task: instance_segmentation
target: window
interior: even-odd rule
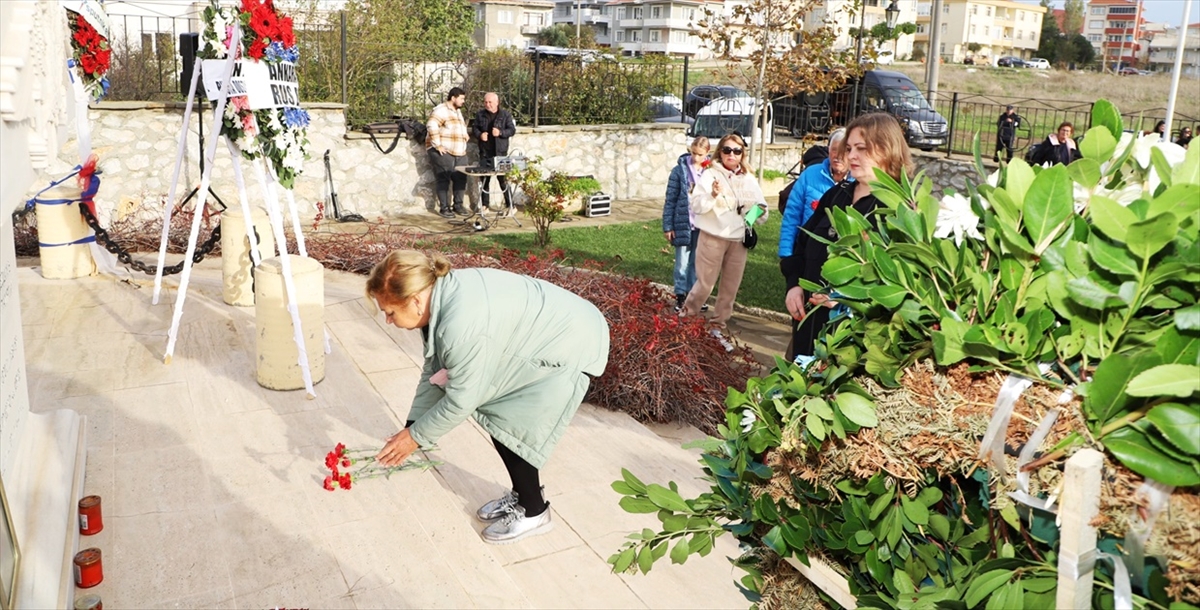
[[[695,9],[688,9],[687,12],[687,18],[690,22],[694,22],[695,20]]]
[[[641,30],[630,30],[630,42],[641,42]]]
[[[945,34],[946,33],[948,32],[948,24],[946,23],[942,23],[941,26],[941,33]]]
[[[510,47],[514,46],[511,39],[501,38],[498,41],[498,45],[502,47]]]
[[[1121,40],[1121,36],[1119,35],[1110,35],[1106,38],[1107,42],[1120,42]]]
[[[544,23],[544,16],[540,13],[525,12],[524,15],[524,25],[529,26],[541,27]]]
[[[1089,22],[1088,29],[1095,30],[1103,29],[1103,20],[1091,20]]]
[[[994,38],[998,39],[1003,37],[1003,28],[998,27],[994,29],[993,38]]]
[[[481,23],[485,21],[485,8],[482,6],[476,6],[476,21]]]
[[[501,24],[513,24],[513,12],[509,10],[501,10],[497,12],[497,22]]]
[[[969,5],[969,13],[972,15],[978,15],[977,8],[979,8],[975,5]]]
[[[1024,11],[1017,11],[1017,20],[1020,21],[1024,21],[1025,13]]]
[[[1129,22],[1123,21],[1111,21],[1108,27],[1113,28],[1119,28],[1123,29],[1129,27]]]
[[[656,5],[651,7],[651,19],[657,19],[661,18],[661,7]]]
[[[634,19],[643,19],[643,11],[642,7],[634,7],[633,16]]]
[[[974,25],[971,25],[970,33],[973,35],[977,33],[976,25],[972,24]]]
[[[622,20],[626,19],[626,8],[622,7],[620,9],[619,7],[617,14],[617,19]]]
[[[1091,15],[1104,15],[1106,12],[1106,6],[1093,6],[1091,9]]]
[[[659,30],[651,30],[649,33],[649,42],[660,42],[660,37],[661,35]]]
[[[929,16],[931,13],[931,5],[927,3],[918,4],[917,11],[918,16]]]
[[[624,37],[625,31],[623,30],[618,30],[616,34],[616,41],[619,42],[624,42],[624,41],[625,35]]]
[[[944,5],[943,3],[943,14],[949,14],[950,12],[950,7],[949,3],[945,3]]]
[[[917,29],[916,33],[921,34],[926,34],[927,32],[927,25],[923,23],[917,25]]]
[[[989,6],[985,7],[986,12],[986,16],[990,17],[993,16],[993,7]]]
[[[944,55],[945,53],[945,43],[940,43],[939,48],[939,54]]]
[[[1113,6],[1115,7],[1110,7],[1108,13],[1111,15],[1115,14],[1130,15],[1136,14],[1136,7],[1121,7]]]
[[[1101,42],[1103,37],[1099,34],[1088,34],[1087,39],[1091,42]]]
[[[678,31],[672,31],[670,37],[670,41],[673,43],[687,43],[688,36],[687,32],[676,30]]]
[[[1023,37],[1024,32],[1020,30],[1018,30],[1017,33],[1017,39],[1019,40],[1023,40],[1024,36]]]

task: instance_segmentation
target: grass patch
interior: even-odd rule
[[[646,279],[670,286],[673,282],[674,249],[664,238],[659,220],[588,227],[571,227],[558,223],[551,229],[552,243],[549,250],[561,249],[565,254],[567,264],[587,260],[603,263],[612,271],[628,276]],[[772,213],[767,222],[759,226],[759,245],[750,253],[737,301],[742,304],[784,313],[784,282],[778,267],[777,249],[781,220],[779,214]],[[541,253],[530,233],[496,233],[470,236],[462,239],[481,248],[496,245],[523,253]]]

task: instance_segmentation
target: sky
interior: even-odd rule
[[[1148,22],[1165,23],[1175,26],[1180,24],[1184,7],[1185,0],[1143,0],[1143,16]],[[1200,23],[1200,0],[1190,0],[1192,5],[1188,23]],[[1062,8],[1063,0],[1053,0],[1052,4],[1057,8]]]

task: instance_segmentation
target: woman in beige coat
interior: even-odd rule
[[[759,208],[756,224],[766,221],[768,210],[760,186],[745,160],[746,146],[741,136],[735,133],[723,137],[714,150],[715,162],[703,172],[693,188],[691,202],[699,235],[696,251],[696,282],[684,302],[683,315],[698,315],[719,280],[717,303],[712,320],[716,327],[711,332],[728,352],[734,347],[722,333],[732,313],[734,302],[743,277],[748,251],[743,242],[749,224],[747,218],[755,208]]]

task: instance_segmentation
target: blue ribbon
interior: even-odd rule
[[[39,248],[45,248],[76,245],[90,243],[94,243],[96,239],[95,235],[93,234],[71,242],[55,244],[50,244],[39,241]]]

